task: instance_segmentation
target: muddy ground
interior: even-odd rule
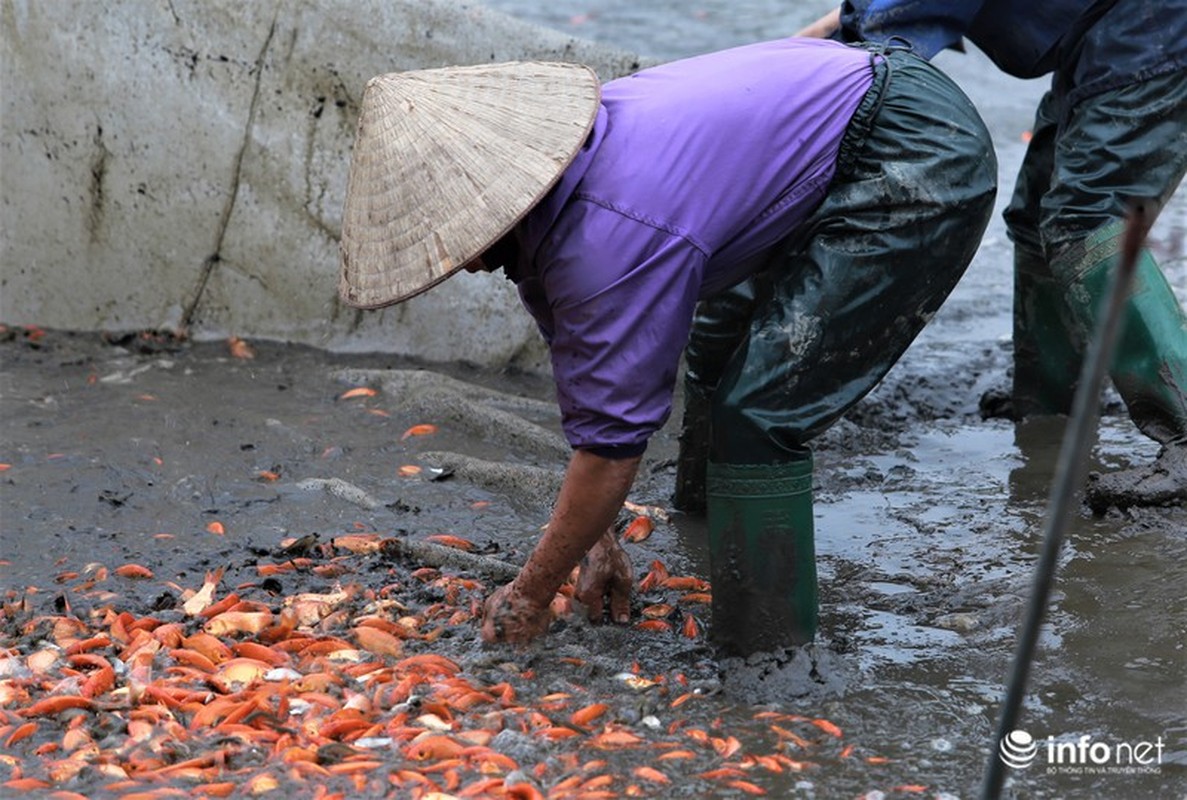
[[[29,587],[33,613],[60,613],[64,596],[79,617],[104,606],[167,618],[210,569],[225,567],[224,586],[279,609],[284,597],[350,585],[404,585],[397,597],[411,606],[430,602],[411,587],[420,559],[347,558],[325,576],[305,568],[261,581],[257,565],[284,560],[281,546],[295,539],[367,532],[425,543],[441,533],[466,538],[486,564],[521,564],[546,516],[565,456],[547,382],[532,376],[490,373],[461,365],[432,369],[382,356],[336,356],[313,349],[249,342],[253,358],[236,357],[226,342],[193,344],[164,338],[14,330],[2,344],[2,584],[10,601]],[[707,607],[681,606],[673,591],[636,593],[634,623],[648,605],[670,602],[673,633],[561,621],[550,639],[525,651],[480,646],[474,621],[459,623],[424,649],[445,655],[478,677],[505,662],[533,672],[519,699],[581,687],[582,697],[611,704],[615,720],[646,734],[648,725],[714,725],[757,756],[781,746],[757,713],[776,712],[832,721],[845,737],[813,742],[806,771],[747,775],[769,795],[852,796],[904,787],[934,796],[972,796],[980,779],[1026,593],[1061,426],[1056,419],[1023,426],[979,418],[979,392],[1005,374],[1006,345],[960,343],[933,334],[917,343],[883,385],[819,442],[816,484],[822,611],[820,640],[812,652],[745,663],[719,661],[706,643]],[[1019,797],[1113,793],[1154,797],[1184,786],[1183,660],[1187,510],[1179,508],[1076,516],[1023,720],[1036,736],[1163,740],[1166,752],[1159,774],[1103,775],[1019,773],[1011,778]],[[632,502],[668,511],[648,540],[628,546],[639,578],[659,559],[672,575],[708,577],[701,522],[671,512],[673,423],[654,441]],[[1107,408],[1096,465],[1106,469],[1153,455],[1113,403]],[[104,604],[72,595],[70,577],[129,562],[152,569],[152,580],[108,579]],[[623,690],[621,672],[685,677],[696,700],[670,709],[671,698]],[[738,796],[741,790],[696,777],[715,764],[670,771],[674,785],[641,787],[644,794]],[[634,767],[656,763],[652,749],[626,749],[615,753],[622,793]],[[500,581],[498,570],[445,563],[444,573],[476,577],[475,599]],[[9,625],[7,645],[25,653],[37,645]],[[703,628],[692,640],[679,632],[690,612]],[[530,764],[548,755],[537,746],[517,755]],[[432,433],[405,436],[417,425],[435,425]],[[343,398],[359,386],[376,391]],[[311,549],[315,562],[334,554]]]
[[[636,593],[631,627],[591,626],[570,618],[528,651],[482,647],[470,609],[524,558],[544,521],[566,456],[546,379],[461,365],[417,365],[382,355],[340,355],[274,343],[248,342],[254,357],[238,358],[226,342],[177,342],[167,337],[11,330],[0,344],[0,583],[4,596],[0,684],[60,686],[24,672],[29,657],[48,652],[55,681],[63,668],[43,619],[64,616],[110,622],[107,608],[193,629],[201,623],[179,609],[211,569],[226,569],[219,589],[278,612],[288,598],[353,586],[398,603],[426,626],[404,643],[404,653],[445,655],[477,687],[513,684],[520,703],[576,734],[559,741],[458,709],[453,729],[504,726],[493,744],[512,756],[522,778],[555,797],[566,796],[578,764],[601,773],[586,790],[610,795],[740,797],[757,790],[773,797],[974,797],[981,780],[1038,547],[1063,420],[982,419],[980,398],[1009,384],[1010,247],[996,216],[968,273],[937,317],[879,388],[817,443],[816,518],[822,613],[817,646],[791,657],[722,662],[707,643],[708,609],[664,587]],[[1042,749],[1029,769],[1009,771],[1007,795],[1018,797],[1181,797],[1187,795],[1187,508],[1074,515],[1019,726],[1040,742],[1159,746],[1157,768],[1054,763]],[[708,2],[692,14],[681,3],[535,3],[507,0],[494,5],[662,58],[789,32],[816,14],[767,0]],[[673,577],[708,578],[703,524],[670,510],[675,444],[673,419],[652,445],[632,502],[654,508],[659,521],[649,539],[628,546],[640,580],[660,561]],[[1001,78],[972,53],[945,61],[985,115],[998,149],[1004,203],[1040,86]],[[46,776],[64,730],[122,715],[119,705],[44,718],[17,742],[20,703],[1,692],[0,756],[0,778]],[[1109,470],[1149,460],[1157,448],[1137,433],[1110,392],[1092,468]],[[400,771],[421,767],[399,741],[367,737],[381,766],[347,794],[408,796],[421,783]],[[1176,289],[1187,287],[1187,200],[1180,196],[1165,210],[1149,241]],[[328,545],[348,533],[430,545],[452,535],[473,543],[477,570],[429,548],[357,554]],[[268,756],[239,744],[224,767],[233,797],[256,793]],[[92,763],[71,773],[66,788],[94,798],[125,793]],[[659,603],[669,603],[670,633],[635,627]],[[314,796],[314,790],[291,768],[276,773],[291,796]],[[569,714],[600,702],[609,708],[594,724],[575,725]],[[107,754],[127,751],[118,724],[100,742]],[[153,578],[124,578],[111,571],[130,562],[151,569]],[[405,697],[372,710],[388,729]],[[158,675],[186,678],[163,653],[153,663]],[[639,742],[607,749],[596,737],[607,731]],[[701,627],[692,639],[680,633],[689,616]],[[187,754],[215,744],[196,738]],[[338,776],[321,782],[344,792]],[[391,654],[376,658],[399,672]]]

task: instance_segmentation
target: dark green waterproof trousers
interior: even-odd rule
[[[811,439],[829,427],[881,380],[950,293],[976,252],[992,211],[998,170],[990,136],[972,103],[944,73],[903,49],[870,49],[879,56],[875,81],[843,137],[836,173],[824,200],[807,222],[773,251],[767,268],[744,283],[700,303],[686,354],[688,388],[711,398],[711,461],[720,464],[775,464],[801,459]]]
[[[1014,329],[1014,408],[1016,416],[1070,412],[1084,353],[1108,287],[1107,277],[1119,252],[1124,219],[1131,201],[1142,200],[1157,208],[1167,202],[1187,171],[1187,72],[1180,70],[1142,77],[1086,97],[1078,97],[1070,75],[1058,74],[1037,110],[1032,137],[1004,217],[1015,246]],[[1187,441],[1187,318],[1151,252],[1146,250],[1138,264],[1110,374],[1137,427],[1159,442]]]

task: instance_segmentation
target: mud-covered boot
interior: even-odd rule
[[[711,399],[709,393],[697,383],[685,381],[684,412],[678,437],[679,445],[673,507],[690,514],[704,515],[706,506],[706,468],[710,443],[710,409]]]
[[[1164,446],[1161,454],[1151,466],[1094,479],[1086,495],[1092,508],[1099,512],[1111,505],[1164,505],[1182,495],[1183,473],[1181,469],[1183,443],[1187,441],[1187,318],[1149,250],[1140,251],[1129,295],[1123,313],[1120,332],[1109,374],[1132,419],[1141,431]],[[1124,227],[1111,224],[1052,262],[1052,269],[1068,287],[1066,294],[1069,307],[1084,332],[1094,325],[1108,290]]]
[[[812,506],[812,461],[809,453],[802,460],[772,465],[708,464],[707,513],[713,612],[711,638],[725,654],[745,656],[758,652],[774,651],[811,642],[817,627],[818,602]]]
[[[1145,507],[1166,506],[1187,506],[1187,442],[1166,444],[1151,464],[1106,474],[1093,473],[1089,478],[1085,494],[1086,502],[1095,514],[1103,514],[1111,507],[1123,509],[1135,506]]]
[[[1018,421],[1033,415],[1070,414],[1085,347],[1084,340],[1070,314],[1062,285],[1052,274],[1041,252],[1016,244],[1014,257],[1013,352],[1014,363],[1011,405],[1006,414],[1002,408],[992,415],[984,413],[987,399],[982,399],[983,416],[1009,416]]]

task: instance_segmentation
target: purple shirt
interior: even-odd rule
[[[673,389],[697,301],[741,281],[762,264],[761,255],[809,216],[826,194],[845,127],[874,79],[870,53],[829,41],[784,38],[673,62],[604,84],[597,120],[587,143],[556,186],[518,226],[519,260],[509,273],[518,284],[522,300],[548,342],[565,434],[572,446],[622,456],[638,454],[670,415]]]

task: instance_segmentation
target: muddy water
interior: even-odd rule
[[[363,528],[411,538],[446,532],[469,537],[494,559],[520,564],[544,518],[563,455],[546,381],[449,365],[427,369],[383,356],[338,356],[313,350],[256,343],[255,359],[233,359],[223,343],[179,345],[52,332],[36,341],[21,333],[0,344],[0,464],[0,589],[51,588],[55,574],[93,562],[139,561],[181,585],[195,587],[204,571],[220,564],[249,565],[290,536],[330,536]],[[655,712],[665,726],[679,716],[732,733],[753,753],[770,752],[769,730],[753,721],[758,710],[779,710],[830,719],[863,757],[829,757],[802,773],[763,776],[769,797],[907,796],[904,786],[926,786],[925,796],[973,797],[980,781],[1030,579],[1061,430],[1060,420],[1042,420],[1018,427],[977,414],[982,391],[1005,385],[1010,285],[1008,241],[996,219],[965,281],[884,384],[818,443],[817,520],[823,619],[817,648],[791,658],[719,663],[702,643],[628,629],[566,625],[528,654],[478,648],[475,635],[440,640],[441,651],[467,665],[504,657],[532,664],[542,693],[579,682],[609,697],[623,692],[609,677],[637,660],[647,674],[681,669],[705,692],[680,710],[619,708],[624,720]],[[1187,791],[1187,727],[1184,644],[1187,632],[1187,509],[1165,509],[1074,519],[1020,724],[1038,740],[1163,744],[1160,773],[1100,772],[1048,764],[1044,750],[1030,769],[1011,772],[1008,790],[1017,797],[1180,797]],[[821,4],[703,1],[693,10],[679,3],[500,2],[491,5],[663,59],[788,32],[817,16]],[[996,138],[1006,188],[1021,155],[1020,137],[1042,85],[1001,79],[976,54],[944,60],[981,108]],[[659,558],[673,574],[708,575],[701,522],[676,515],[630,551],[638,574]],[[1155,453],[1110,398],[1094,460],[1101,470],[1141,461]],[[1185,199],[1165,211],[1151,238],[1177,287],[1187,287]],[[673,482],[671,424],[653,444],[633,501],[666,506]],[[669,795],[740,796],[686,776]],[[146,609],[159,599],[159,582],[126,588],[125,603]],[[557,656],[584,658],[600,669],[575,675]],[[372,398],[339,399],[345,388],[366,384],[379,390]],[[616,753],[621,772],[655,753]],[[437,423],[435,434],[402,438],[411,425]],[[331,479],[358,490],[356,494],[323,491]],[[405,464],[423,468],[417,476],[399,477]],[[207,532],[213,520],[226,526],[220,537]]]

